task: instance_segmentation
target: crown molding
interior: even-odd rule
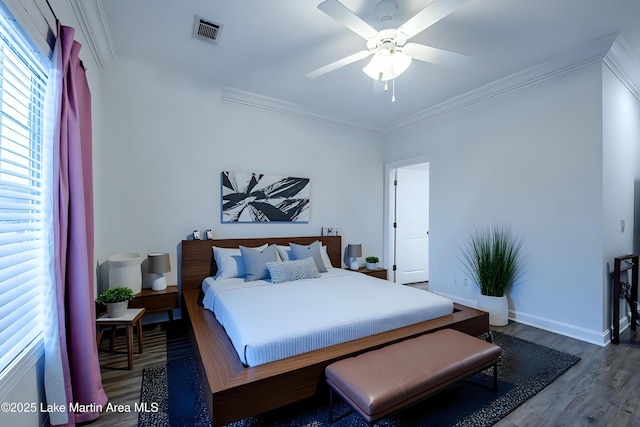
[[[615,33],[598,40],[570,54],[514,73],[472,90],[414,114],[393,124],[384,132],[388,133],[406,129],[426,122],[474,104],[488,100],[556,77],[598,62],[602,61],[619,35]]]
[[[614,42],[611,48],[604,58],[603,62],[614,74],[636,99],[640,100],[640,57],[637,52],[621,34]]]
[[[99,70],[103,69],[106,63],[115,57],[114,48],[113,43],[101,0],[68,0],[71,6],[78,22],[81,30],[84,35],[90,51]]]
[[[233,103],[332,125],[373,134],[387,134],[409,128],[461,109],[559,76],[604,60],[607,64],[635,95],[639,94],[637,88],[622,70],[631,67],[627,62],[636,67],[640,66],[640,60],[632,47],[621,38],[617,32],[602,38],[571,53],[547,62],[516,72],[421,111],[393,123],[383,130],[376,130],[369,127],[335,119],[307,107],[281,100],[233,88],[223,87],[221,101]],[[616,47],[612,52],[612,45]],[[624,62],[624,67],[619,63]],[[640,72],[634,74],[640,76]]]
[[[339,120],[335,118],[308,107],[298,104],[230,87],[223,87],[221,91],[221,101],[260,109],[279,114],[291,116],[324,124],[335,126],[366,133],[375,134],[380,134],[379,131],[360,125]]]

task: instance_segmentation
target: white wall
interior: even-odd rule
[[[111,255],[122,252],[138,252],[144,255],[155,250],[171,253],[172,270],[168,275],[168,282],[176,284],[178,269],[177,249],[180,242],[195,229],[213,228],[217,238],[234,237],[319,235],[322,226],[338,227],[345,243],[362,243],[366,253],[382,253],[382,198],[383,172],[379,138],[374,135],[239,105],[220,102],[220,88],[211,82],[186,80],[152,65],[119,60],[102,71],[101,130],[94,140],[94,170],[96,253],[97,262],[102,263]],[[311,178],[311,211],[309,224],[220,224],[220,173],[226,170],[252,171]]]
[[[462,286],[464,275],[460,268],[458,245],[472,226],[500,223],[511,226],[513,232],[525,238],[524,250],[529,259],[526,280],[510,293],[511,318],[589,341],[602,343],[602,183],[601,66],[595,64],[466,107],[389,136],[384,155],[385,163],[415,157],[429,161],[431,174],[430,255],[430,288],[464,303],[474,304],[479,290],[474,285]]]
[[[602,290],[604,309],[603,328],[609,328],[611,323],[611,307],[612,297],[611,293],[614,267],[614,257],[634,253],[634,240],[639,231],[639,212],[633,212],[637,202],[636,193],[640,179],[640,102],[605,64],[603,67],[603,170],[604,260],[606,267]],[[620,302],[622,316],[628,314],[628,308],[624,302]],[[625,228],[622,232],[621,221],[625,221]],[[624,326],[626,319],[622,319],[621,325]]]

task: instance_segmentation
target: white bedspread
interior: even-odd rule
[[[452,313],[454,304],[450,300],[432,293],[342,269],[332,268],[320,278],[275,284],[265,281],[246,282],[238,278],[213,281],[210,277],[203,281],[204,306],[215,313],[216,317],[229,336],[241,360],[245,365],[254,366],[420,322]]]

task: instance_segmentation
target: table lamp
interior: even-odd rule
[[[357,258],[362,256],[362,244],[348,244],[347,249],[347,256],[349,259],[349,268],[352,270],[358,270],[359,264]]]
[[[157,291],[166,289],[167,285],[164,273],[171,271],[170,262],[170,258],[168,253],[152,253],[148,255],[148,272],[154,275],[152,286],[152,290]]]

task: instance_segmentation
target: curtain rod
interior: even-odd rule
[[[49,1],[50,0],[46,0],[48,7],[56,21],[57,24],[59,21],[59,20],[56,14]]]
[[[54,10],[51,5],[50,1],[48,0],[46,0],[48,7],[56,21],[56,25],[62,25]],[[87,68],[82,60],[80,58],[80,65],[86,72]]]

